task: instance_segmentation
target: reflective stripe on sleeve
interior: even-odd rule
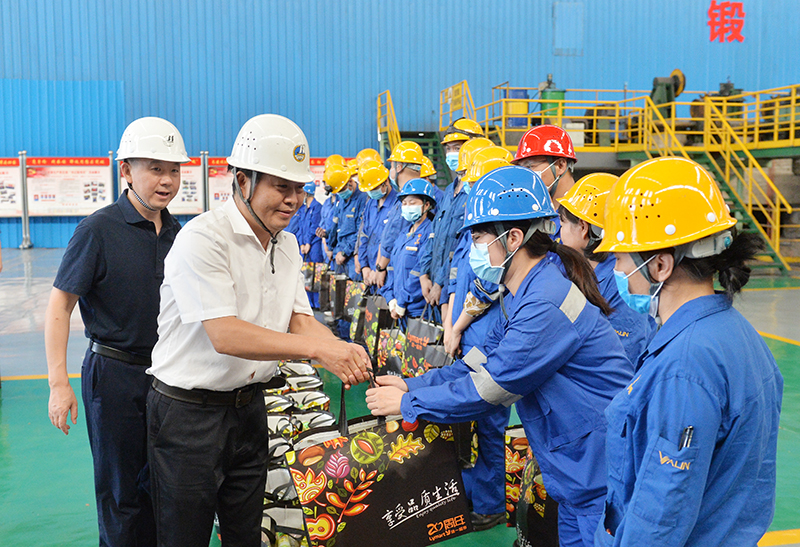
[[[502,405],[508,407],[522,398],[522,396],[511,393],[500,386],[483,366],[477,365],[477,370],[469,374],[477,391],[481,398],[488,403],[495,405]]]
[[[449,279],[457,279],[458,269],[457,267],[451,267],[449,277]]]
[[[585,307],[587,302],[585,297],[575,284],[572,284],[567,295],[559,308],[573,324]]]

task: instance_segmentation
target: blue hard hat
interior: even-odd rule
[[[463,230],[480,224],[554,217],[559,216],[554,208],[547,188],[538,174],[527,168],[516,166],[508,166],[493,170],[481,177],[470,192],[466,207]]]
[[[426,180],[419,178],[415,178],[406,182],[398,196],[401,201],[404,196],[420,196],[425,197],[431,200],[433,204],[436,204],[435,191],[434,187]]]
[[[311,182],[307,183],[306,183],[303,188],[304,191],[309,194],[315,194],[316,190],[316,185],[314,181]]]

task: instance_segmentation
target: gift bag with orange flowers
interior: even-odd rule
[[[339,426],[305,432],[294,442],[294,451],[287,453],[286,458],[297,494],[303,509],[310,547],[321,547],[371,545],[403,545],[409,547],[421,547],[470,532],[471,528],[468,506],[452,441],[453,434],[449,427],[419,420],[412,424],[403,421],[400,417],[383,419],[366,417],[348,421],[341,413]]]
[[[506,504],[507,526],[517,528],[517,539],[516,544],[520,547],[530,547],[534,545],[542,547],[558,547],[558,503],[548,496],[542,480],[542,475],[535,457],[530,450],[525,433],[521,425],[507,427],[505,438],[506,484]]]

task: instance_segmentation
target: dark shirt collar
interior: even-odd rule
[[[129,224],[136,224],[144,222],[153,223],[142,216],[133,205],[127,195],[129,190],[126,188],[116,202],[122,213],[124,220]],[[175,221],[171,214],[165,209],[161,211],[162,229],[165,227],[171,227]]]

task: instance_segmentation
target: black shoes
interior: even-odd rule
[[[505,513],[490,514],[486,515],[484,514],[479,514],[473,511],[470,515],[474,531],[483,531],[505,522],[506,518]]]

